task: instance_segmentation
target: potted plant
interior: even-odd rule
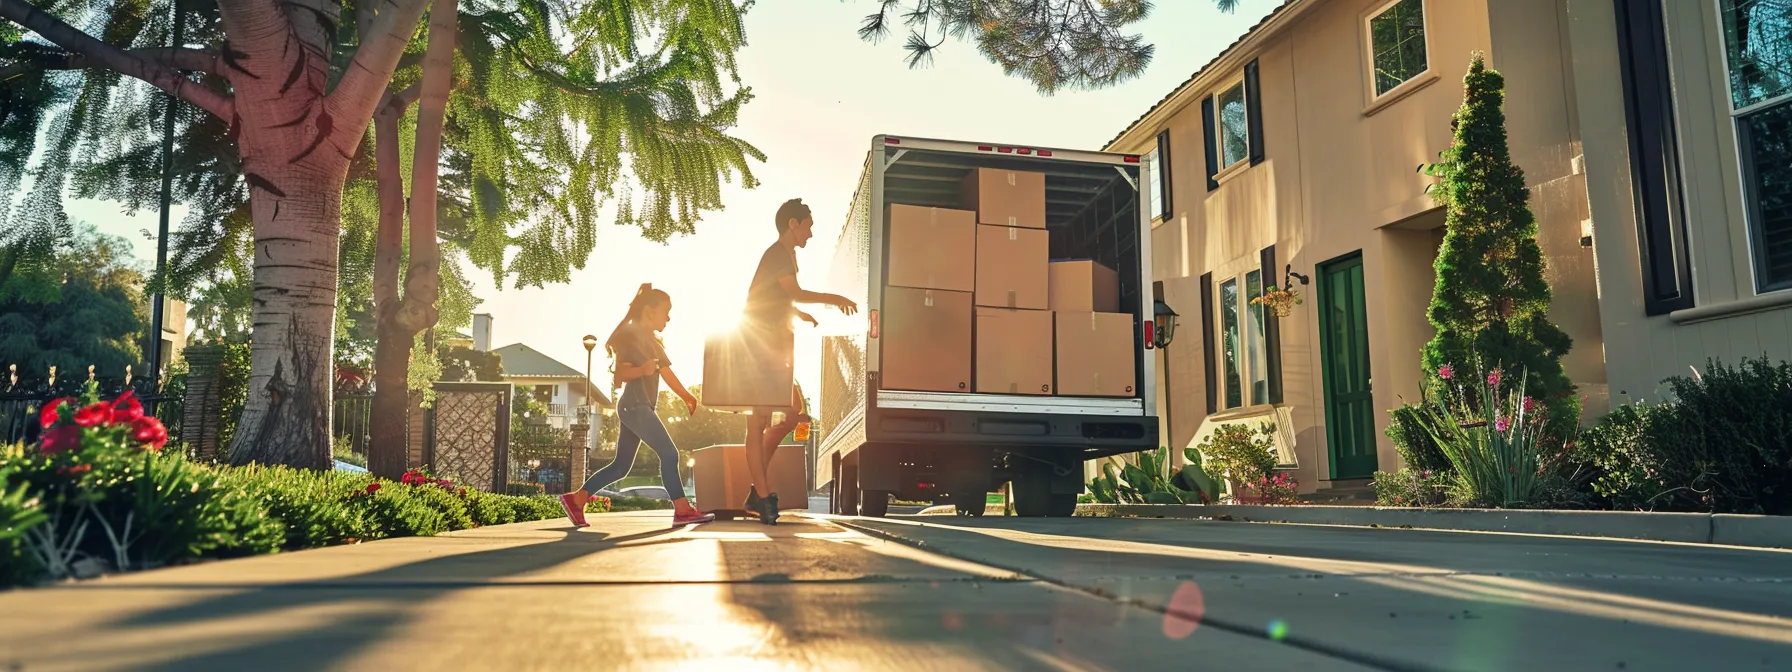
[[[1285,317],[1291,314],[1293,307],[1301,304],[1302,300],[1299,294],[1291,288],[1284,289],[1270,284],[1261,295],[1250,300],[1253,305],[1261,305],[1269,310],[1277,317]]]
[[[1259,488],[1253,487],[1262,483],[1276,467],[1278,461],[1274,446],[1275,425],[1265,423],[1254,429],[1242,424],[1223,424],[1197,445],[1197,450],[1207,458],[1206,463],[1215,475],[1223,475],[1228,484],[1232,497],[1240,503],[1257,503],[1263,498]]]

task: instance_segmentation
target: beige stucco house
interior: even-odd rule
[[[1605,358],[1614,402],[1661,399],[1668,376],[1689,376],[1711,357],[1731,364],[1743,357],[1792,358],[1792,4],[1781,0],[1566,0],[1566,31],[1574,48],[1570,71],[1585,152],[1591,222],[1601,295],[1598,315],[1605,338]]]
[[[1191,446],[1220,423],[1276,423],[1281,460],[1307,491],[1361,487],[1375,471],[1397,469],[1398,456],[1385,433],[1390,409],[1419,396],[1420,349],[1433,333],[1425,315],[1434,281],[1432,265],[1442,238],[1443,213],[1425,189],[1434,180],[1418,171],[1450,143],[1451,115],[1462,102],[1462,76],[1477,50],[1507,77],[1507,116],[1512,156],[1525,173],[1554,292],[1551,316],[1576,342],[1564,365],[1584,396],[1587,417],[1597,418],[1608,406],[1602,331],[1615,324],[1599,307],[1583,154],[1570,14],[1562,0],[1289,0],[1126,129],[1105,149],[1146,155],[1151,168],[1154,264],[1162,298],[1182,317],[1174,343],[1159,355],[1167,360],[1160,414],[1169,446]],[[1248,303],[1265,286],[1290,282],[1305,301],[1279,320]]]

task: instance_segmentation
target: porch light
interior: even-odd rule
[[[1167,303],[1161,300],[1156,300],[1154,307],[1154,318],[1155,332],[1153,336],[1155,346],[1159,349],[1167,348],[1173,340],[1175,330],[1177,323],[1178,314],[1169,307]]]

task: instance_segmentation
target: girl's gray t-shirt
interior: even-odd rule
[[[614,345],[616,363],[637,366],[645,365],[649,360],[658,359],[661,368],[671,367],[671,363],[665,352],[661,339],[652,330],[633,322],[623,326]],[[659,394],[660,376],[656,374],[636,378],[627,382],[618,401],[618,407],[631,407],[642,403],[651,409],[656,408]]]

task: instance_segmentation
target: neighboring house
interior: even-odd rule
[[[1425,189],[1435,180],[1417,171],[1451,142],[1451,115],[1462,104],[1462,77],[1477,50],[1507,78],[1507,125],[1513,159],[1525,171],[1554,295],[1551,316],[1575,341],[1564,365],[1585,399],[1585,418],[1596,418],[1607,410],[1606,377],[1593,251],[1583,246],[1587,206],[1565,9],[1560,0],[1289,0],[1112,140],[1106,150],[1146,155],[1157,291],[1182,318],[1166,357],[1161,433],[1178,454],[1223,423],[1276,423],[1281,461],[1308,491],[1362,486],[1375,471],[1399,468],[1397,453],[1385,433],[1389,410],[1420,396],[1420,350],[1434,333],[1426,317],[1445,214]],[[1280,319],[1249,303],[1266,286],[1290,281],[1305,302]]]
[[[164,298],[163,310],[164,322],[158,341],[160,360],[165,368],[178,360],[188,341],[187,324],[187,305],[182,301],[170,298]]]
[[[1602,295],[1599,310],[1614,403],[1662,398],[1663,379],[1705,370],[1707,357],[1732,364],[1742,357],[1792,358],[1792,2],[1782,0],[1565,0],[1573,49],[1572,72],[1585,151],[1592,229]]]
[[[513,395],[533,395],[548,408],[547,423],[563,430],[576,422],[595,424],[590,416],[586,395],[589,390],[591,402],[597,409],[610,408],[611,404],[599,385],[586,379],[581,371],[558,361],[524,344],[518,343],[491,350],[501,358],[505,380],[513,385]],[[475,314],[472,341],[475,350],[488,351],[490,342],[492,316],[485,314]],[[598,432],[593,431],[590,435],[594,442]]]

